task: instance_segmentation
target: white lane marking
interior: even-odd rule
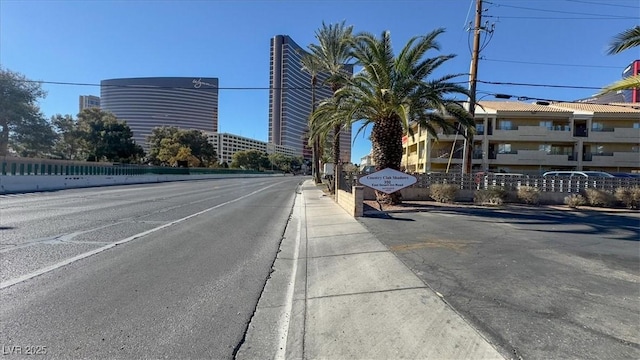
[[[281,315],[278,324],[279,327],[278,332],[279,343],[278,344],[277,351],[274,358],[276,360],[281,360],[286,358],[286,350],[289,326],[291,319],[294,293],[299,255],[299,246],[301,238],[301,214],[300,216],[301,209],[299,203],[296,209],[298,213],[297,219],[298,218],[293,256],[293,269],[290,280],[288,284],[286,300],[284,311]],[[300,198],[304,195],[296,195]]]
[[[271,187],[284,183],[286,181],[281,181],[254,191],[237,198],[179,219],[146,231],[134,235],[118,241],[93,250],[88,252],[83,253],[73,257],[24,275],[0,283],[0,290],[54,270],[72,263],[79,260],[86,258],[104,251],[116,246],[150,234],[157,231],[179,223],[213,210],[238,201],[253,195]]]

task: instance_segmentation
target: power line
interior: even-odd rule
[[[311,90],[311,87],[285,87],[281,88],[263,87],[218,87],[196,88],[192,86],[185,87],[175,86],[160,86],[154,85],[132,84],[100,84],[90,83],[68,82],[29,80],[24,79],[19,81],[27,83],[36,83],[54,85],[82,86],[99,87],[135,88],[144,89],[175,89],[196,90],[207,89],[230,90],[274,90],[278,89],[301,90]],[[1,82],[4,79],[0,79]]]
[[[639,7],[635,6],[625,5],[615,4],[596,2],[589,1],[573,0],[566,0],[564,1],[579,3],[589,4],[605,6],[609,6],[627,8],[635,9],[639,9]]]
[[[499,62],[514,63],[525,64],[542,65],[555,66],[578,67],[599,68],[603,68],[620,69],[620,67],[615,66],[595,65],[573,64],[550,63],[536,62],[519,61],[513,60],[505,60],[495,59],[481,58],[481,60],[488,61]]]
[[[143,85],[138,85],[130,84],[126,85],[106,84],[104,85],[88,83],[70,82],[47,81],[31,80],[25,80],[20,81],[28,83],[36,83],[54,85],[79,86],[106,87],[133,88],[166,89],[174,89],[197,90],[192,87],[173,87],[165,86]],[[518,86],[543,87],[554,88],[581,89],[599,90],[603,87],[569,85],[547,84],[520,83],[512,82],[501,82],[481,80],[476,81],[480,83],[495,85]],[[276,90],[280,89],[293,90],[311,90],[311,87],[285,87],[281,88],[261,87],[216,87],[206,89],[229,90]],[[459,81],[454,84],[466,84],[470,81]]]
[[[579,89],[599,90],[603,88],[601,87],[582,86],[568,85],[546,84],[519,83],[513,82],[498,82],[492,81],[476,80],[480,83],[496,85],[519,86],[539,87],[556,88]]]
[[[497,16],[485,15],[484,17],[494,18],[499,19],[530,19],[553,20],[622,20],[637,19],[637,17],[577,17],[555,17],[533,16]]]
[[[602,14],[598,14],[586,13],[576,12],[557,10],[544,9],[525,7],[512,5],[496,4],[498,3],[486,2],[493,5],[499,7],[503,7],[519,9],[527,10],[544,12],[565,14],[578,15],[601,17],[604,15]],[[628,18],[623,16],[615,15],[606,15],[607,17],[614,18],[623,18],[621,19]]]
[[[515,95],[500,93],[487,93],[485,94],[493,96],[497,99],[515,99],[518,101],[527,101],[531,100],[547,102],[551,104],[554,103],[568,103],[581,104],[586,103],[582,101],[572,100],[563,100],[543,98]],[[638,108],[638,105],[635,105],[635,103],[621,104],[614,104],[608,103],[610,104],[602,104],[602,105],[623,107],[624,108]]]

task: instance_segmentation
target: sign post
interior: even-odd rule
[[[390,168],[386,168],[384,169],[364,176],[359,179],[359,182],[363,185],[369,187],[387,194],[390,194],[408,186],[412,185],[417,182],[416,177]]]

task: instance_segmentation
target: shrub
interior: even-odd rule
[[[478,204],[482,204],[499,205],[503,204],[507,196],[507,191],[502,187],[495,186],[497,187],[491,187],[485,190],[477,190],[474,194],[474,202]]]
[[[571,194],[573,195],[566,196],[564,199],[564,203],[571,208],[577,208],[578,206],[582,206],[586,204],[586,200],[582,195],[578,194]]]
[[[517,190],[517,195],[518,199],[527,204],[531,204],[538,205],[539,201],[540,194],[538,189],[534,187],[530,186],[522,186]]]
[[[624,204],[627,208],[632,209],[636,209],[640,207],[640,186],[636,186],[629,188],[616,188],[614,195],[617,200]]]
[[[614,196],[609,192],[593,188],[586,188],[585,191],[586,198],[589,205],[599,207],[610,207],[614,205],[616,200]]]
[[[454,201],[459,190],[458,186],[451,184],[432,184],[429,188],[429,193],[430,197],[439,202],[446,203],[450,203]]]

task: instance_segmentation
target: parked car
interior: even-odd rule
[[[376,167],[374,166],[365,166],[361,168],[361,173],[366,174],[370,174],[376,171]]]
[[[486,172],[483,171],[475,173],[475,177],[474,177],[476,184],[479,184],[485,180],[490,178],[494,180],[503,179],[501,180],[510,179],[525,179],[530,176],[520,173],[516,173]]]
[[[605,172],[597,171],[550,171],[544,173],[542,177],[569,177],[592,178],[613,178],[614,176],[609,173]]]
[[[640,173],[625,173],[615,172],[616,173],[611,173],[614,177],[621,178],[636,178],[640,179]]]

